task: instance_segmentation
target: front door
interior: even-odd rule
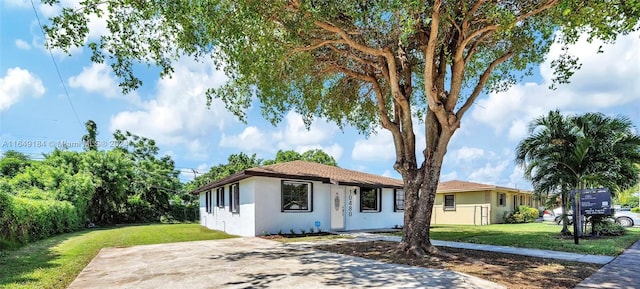
[[[331,196],[330,204],[331,210],[331,230],[345,230],[345,214],[344,216],[345,194],[344,189],[338,189],[336,188],[331,190]]]

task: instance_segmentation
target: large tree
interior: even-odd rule
[[[278,0],[270,1],[222,0],[182,1],[86,0],[74,8],[64,9],[47,30],[51,45],[68,50],[72,45],[84,45],[89,30],[88,19],[96,14],[107,19],[109,32],[96,43],[89,43],[93,61],[109,63],[120,80],[125,93],[143,84],[134,74],[135,65],[141,62],[159,66],[163,76],[170,74],[177,59],[186,55],[198,61],[209,61],[224,70],[229,79],[226,84],[208,91],[209,100],[220,97],[230,110],[241,118],[254,97],[262,103],[263,115],[275,124],[290,109],[299,112],[308,124],[317,116],[334,121],[340,126],[351,125],[366,133],[381,128],[391,131],[397,157],[393,168],[400,173],[405,183],[405,226],[400,249],[418,255],[434,249],[429,240],[430,220],[443,159],[449,142],[465,114],[483,91],[497,91],[507,88],[517,80],[515,71],[528,69],[543,61],[554,39],[565,45],[575,42],[583,32],[596,39],[615,40],[616,35],[638,29],[638,1],[634,0],[527,0],[509,1],[489,0],[381,1],[351,0],[321,1]],[[580,64],[566,52],[553,62],[557,82],[564,82]],[[426,131],[426,149],[417,158],[415,129]]]

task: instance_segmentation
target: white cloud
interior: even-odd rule
[[[16,39],[15,43],[16,47],[22,50],[30,50],[32,48],[31,45],[24,40],[22,39]]]
[[[548,89],[553,75],[550,66],[550,61],[557,58],[560,53],[560,46],[556,44],[552,46],[547,61],[541,65],[540,72],[543,80],[539,83],[526,83],[517,85],[505,92],[499,93],[492,93],[486,98],[478,100],[478,104],[471,113],[471,118],[492,127],[497,136],[506,130],[508,134],[508,139],[513,141],[521,138],[526,132],[526,125],[534,118],[556,108],[566,111],[596,111],[608,108],[625,105],[640,100],[640,82],[636,80],[640,74],[640,31],[626,36],[620,36],[616,44],[604,44],[600,42],[587,43],[584,39],[572,46],[569,51],[580,58],[583,67],[572,76],[570,84],[559,85],[557,90],[553,91]],[[596,53],[601,44],[605,53]]]
[[[516,187],[519,185],[517,184],[522,184],[525,182],[524,177],[524,170],[519,166],[515,165],[512,172],[509,177],[509,185],[512,186]],[[530,183],[528,183],[529,185],[530,187]],[[522,185],[519,187],[523,187]]]
[[[111,69],[108,65],[101,63],[94,63],[87,67],[83,67],[82,72],[75,76],[70,77],[68,81],[70,87],[77,88],[81,88],[88,92],[101,94],[107,97],[116,97],[120,95],[119,91],[119,87],[115,79],[112,75]]]
[[[223,134],[219,144],[220,147],[225,147],[238,148],[245,151],[262,151],[271,153],[275,153],[278,149],[283,150],[293,150],[297,152],[302,153],[309,150],[318,149],[322,150],[333,157],[337,162],[341,157],[344,150],[339,144],[335,143],[333,137],[339,130],[336,126],[321,119],[316,119],[307,130],[300,115],[291,111],[285,117],[283,125],[271,130],[261,130],[254,126],[246,127],[243,131],[236,135]]]
[[[235,117],[227,111],[219,99],[214,100],[210,109],[206,107],[205,91],[210,87],[217,87],[226,81],[226,76],[220,71],[216,71],[212,65],[181,59],[175,65],[175,72],[168,78],[159,80],[156,86],[157,95],[153,99],[140,103],[140,110],[124,111],[112,116],[109,127],[112,131],[117,129],[128,130],[133,133],[153,138],[163,145],[180,145],[186,147],[192,156],[203,157],[212,150],[210,136],[214,129],[223,130],[228,122],[235,121]]]
[[[13,105],[25,97],[37,97],[41,96],[46,92],[42,82],[38,77],[27,70],[19,67],[15,67],[13,68],[9,68],[4,78],[0,78],[0,112],[8,109]]]
[[[3,0],[4,4],[9,7],[27,8],[31,7],[30,4],[31,3],[27,0]]]
[[[334,124],[329,123],[325,120],[319,119],[315,119],[312,123],[308,130],[305,126],[302,116],[294,112],[289,112],[285,117],[285,129],[274,134],[274,138],[278,141],[278,147],[282,149],[288,149],[299,146],[316,145],[329,140],[332,139],[335,134],[339,132],[339,128]]]
[[[484,156],[484,150],[479,148],[475,148],[469,147],[464,146],[456,151],[456,158],[458,162],[469,162],[473,160],[481,157]]]
[[[511,141],[517,141],[523,138],[527,135],[528,131],[528,124],[525,120],[519,119],[521,120],[515,120],[513,121],[508,133],[508,139]]]
[[[440,175],[440,181],[445,181],[456,180],[458,177],[457,172],[453,171],[452,172],[443,174]]]
[[[380,130],[375,134],[366,139],[357,140],[354,145],[351,156],[353,160],[362,161],[386,161],[395,160],[395,148],[392,136],[390,132],[386,130]]]
[[[469,175],[468,180],[474,182],[484,183],[489,184],[497,184],[500,182],[501,176],[509,164],[509,161],[505,160],[494,164],[490,163],[486,163],[484,167],[475,170]]]
[[[229,135],[223,134],[219,143],[219,147],[228,147],[237,148],[244,151],[253,151],[266,148],[270,146],[266,143],[270,141],[268,139],[256,126],[249,126],[244,129],[240,134],[236,135]]]

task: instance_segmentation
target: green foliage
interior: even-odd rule
[[[81,221],[78,217],[77,210],[71,203],[66,201],[46,200],[37,200],[13,196],[0,192],[0,235],[3,240],[10,242],[26,243],[32,241],[42,239],[60,233],[73,231],[81,227]]]
[[[85,123],[85,127],[87,131],[87,134],[82,136],[83,145],[86,151],[87,150],[97,151],[98,149],[97,134],[98,134],[97,129],[97,125],[93,120],[89,120]]]
[[[625,189],[619,191],[615,194],[615,198],[613,199],[613,203],[621,206],[622,207],[634,208],[639,206],[638,191],[639,193],[640,189],[638,185]]]
[[[568,194],[571,189],[588,187],[607,187],[615,191],[627,188],[637,183],[640,170],[636,164],[640,162],[640,136],[634,132],[633,125],[627,117],[608,117],[599,113],[588,113],[581,115],[565,116],[555,109],[531,122],[528,136],[520,142],[516,150],[516,163],[525,168],[525,177],[531,180],[536,191],[543,194],[552,195],[552,200],[559,196],[563,207],[567,208]],[[568,232],[565,222],[562,232]]]
[[[20,170],[26,167],[30,164],[29,158],[24,154],[13,150],[5,151],[0,161],[0,177],[12,177],[19,173]]]
[[[603,220],[605,221],[598,222],[594,224],[593,225],[593,231],[595,235],[600,236],[620,236],[626,234],[626,229],[622,226],[610,220]]]
[[[93,223],[104,225],[119,223],[157,222],[165,215],[180,221],[194,221],[194,214],[177,213],[178,211],[195,210],[198,201],[183,191],[173,161],[169,156],[157,158],[159,149],[153,140],[125,132],[116,131],[114,137],[121,145],[109,151],[99,151],[96,140],[97,130],[96,124],[89,120],[86,124],[88,132],[83,138],[86,145],[84,153],[56,149],[45,157],[43,161],[31,162],[16,169],[12,169],[10,174],[0,175],[0,193],[3,194],[5,206],[11,202],[10,209],[3,210],[5,226],[0,233],[2,240],[22,243],[78,228],[78,224]],[[17,152],[8,152],[2,160],[16,159],[25,164],[26,157]],[[172,209],[169,198],[177,198],[176,207]],[[61,224],[59,217],[68,220],[69,224]]]
[[[314,149],[316,150],[309,150],[305,152],[301,155],[301,159],[306,161],[318,163],[327,165],[336,166],[337,166],[337,163],[334,158],[323,151],[319,149]]]
[[[640,207],[634,207],[636,208],[632,208],[631,211],[631,212],[636,213],[640,213]]]
[[[535,222],[539,215],[538,209],[525,206],[519,206],[517,211],[511,213],[505,218],[505,222],[510,224],[519,223],[530,223]]]
[[[187,191],[191,191],[206,184],[210,181],[215,181],[249,168],[298,160],[302,160],[311,162],[315,162],[328,165],[337,166],[335,159],[322,150],[317,149],[313,150],[309,150],[301,154],[291,150],[284,151],[279,149],[274,160],[264,160],[257,158],[256,154],[249,156],[242,152],[238,154],[231,154],[228,158],[228,164],[220,164],[211,168],[208,172],[203,175],[197,177],[192,181],[187,184]]]
[[[174,195],[172,199],[170,200],[171,204],[171,208],[169,212],[165,216],[166,222],[193,222],[199,220],[199,202],[184,201],[179,195]]]

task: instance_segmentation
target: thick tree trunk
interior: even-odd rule
[[[418,185],[411,185],[405,188],[405,198],[407,202],[405,209],[403,234],[403,238],[399,246],[401,251],[414,256],[423,256],[427,254],[437,254],[437,249],[430,243],[430,224],[440,173],[440,164],[429,164],[424,171],[424,181]],[[410,185],[416,183],[409,181]]]
[[[435,116],[432,112],[428,112],[426,128],[427,144],[426,148],[424,152],[425,160],[421,167],[414,170],[401,171],[405,186],[405,210],[404,219],[403,238],[399,245],[399,250],[407,254],[421,257],[427,254],[437,254],[438,250],[430,243],[430,223],[444,156],[446,152],[448,143],[456,128],[444,127]]]

